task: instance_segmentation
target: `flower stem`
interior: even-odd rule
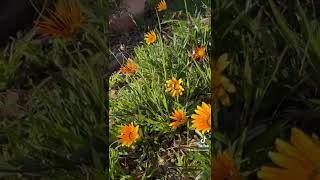
[[[157,20],[158,18],[159,33],[159,39],[162,53],[163,57],[162,58],[163,63],[162,64],[163,66],[164,78],[167,79],[166,62],[166,60],[167,58],[165,54],[164,47],[161,34],[162,31],[161,24],[158,12],[157,11],[156,9]]]

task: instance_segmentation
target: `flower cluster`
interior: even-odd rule
[[[231,83],[228,78],[222,75],[222,71],[226,68],[229,63],[225,58],[224,54],[218,61],[213,71],[213,81],[214,91],[213,93],[215,98],[220,100],[223,105],[230,105],[230,98],[226,92],[233,93],[235,92],[235,87]],[[191,114],[192,123],[191,127],[201,133],[207,133],[211,131],[211,105],[206,103],[207,102],[202,102],[201,105],[197,105],[196,109],[194,110],[194,114]],[[164,91],[168,93],[171,97],[177,98],[184,95],[185,89],[182,78],[178,78],[173,76],[171,79],[166,80],[164,86]],[[181,126],[188,122],[188,117],[187,113],[184,109],[178,108],[179,109],[174,109],[171,115],[168,115],[172,122],[168,125],[173,128],[171,129],[176,129]],[[203,61],[208,59],[206,55],[206,46],[197,45],[192,52],[191,58],[195,63],[199,63]],[[127,64],[120,68],[120,72],[124,74],[135,74],[137,70],[137,64],[130,59]],[[144,39],[147,45],[151,45],[157,43],[157,35],[155,30],[151,30],[145,34],[145,38]],[[161,0],[155,9],[160,12],[168,9],[167,3],[163,0]]]

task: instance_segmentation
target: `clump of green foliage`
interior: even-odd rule
[[[1,90],[22,89],[29,92],[27,99],[23,105],[24,117],[4,117],[0,124],[0,178],[11,179],[28,179],[32,178],[49,179],[77,179],[81,178],[98,179],[106,179],[105,165],[107,160],[106,150],[108,137],[106,129],[107,111],[107,94],[105,90],[105,79],[103,75],[106,70],[108,51],[106,32],[107,28],[105,20],[107,7],[106,1],[97,1],[93,2],[82,1],[82,9],[87,17],[86,23],[82,25],[80,34],[70,41],[59,39],[52,39],[48,41],[42,41],[33,29],[22,37],[18,37],[6,48],[1,56],[1,64],[6,65],[1,67]]]
[[[244,177],[255,179],[260,166],[268,162],[268,154],[274,143],[275,138],[288,136],[289,129],[293,127],[299,127],[310,133],[319,133],[318,123],[319,115],[319,91],[319,65],[320,59],[318,55],[320,51],[319,46],[319,20],[315,4],[296,1],[284,1],[278,2],[272,0],[266,1],[224,1],[218,0],[214,2],[213,17],[213,57],[218,57],[223,53],[228,53],[232,62],[228,72],[231,78],[236,80],[237,93],[232,106],[219,112],[219,126],[214,137],[213,149],[225,149],[238,146],[239,150],[237,154],[238,158],[242,159],[241,168]],[[239,136],[245,136],[244,141],[239,141]]]

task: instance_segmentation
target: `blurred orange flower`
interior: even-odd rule
[[[120,138],[119,139],[118,142],[122,144],[124,146],[130,146],[135,142],[137,141],[139,137],[139,132],[138,134],[139,128],[139,126],[134,126],[132,122],[131,124],[122,126],[120,130],[120,135],[116,137]]]
[[[177,110],[175,110],[170,117],[173,121],[169,126],[173,126],[171,127],[175,129],[179,126],[187,122],[187,118],[185,112],[183,110],[179,109]]]
[[[68,40],[74,36],[78,33],[80,32],[81,26],[86,19],[86,18],[81,11],[80,4],[79,0],[59,0],[55,7],[55,11],[49,10],[48,9],[49,16],[47,17],[42,17],[42,19],[37,23],[36,24],[37,32],[43,36],[47,37],[56,38],[60,38]]]
[[[120,67],[120,72],[124,74],[135,74],[137,70],[137,66],[135,62],[130,58],[128,58],[128,63],[127,61],[126,65]]]

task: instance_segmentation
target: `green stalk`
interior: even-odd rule
[[[187,4],[186,0],[184,0],[185,9],[187,17],[187,21],[188,19],[188,11]]]
[[[159,39],[162,53],[163,57],[162,59],[163,63],[162,63],[164,75],[165,80],[167,80],[166,64],[166,57],[164,49],[164,47],[161,35],[162,30],[159,16],[157,11],[156,9],[157,20],[158,18],[159,33]]]

